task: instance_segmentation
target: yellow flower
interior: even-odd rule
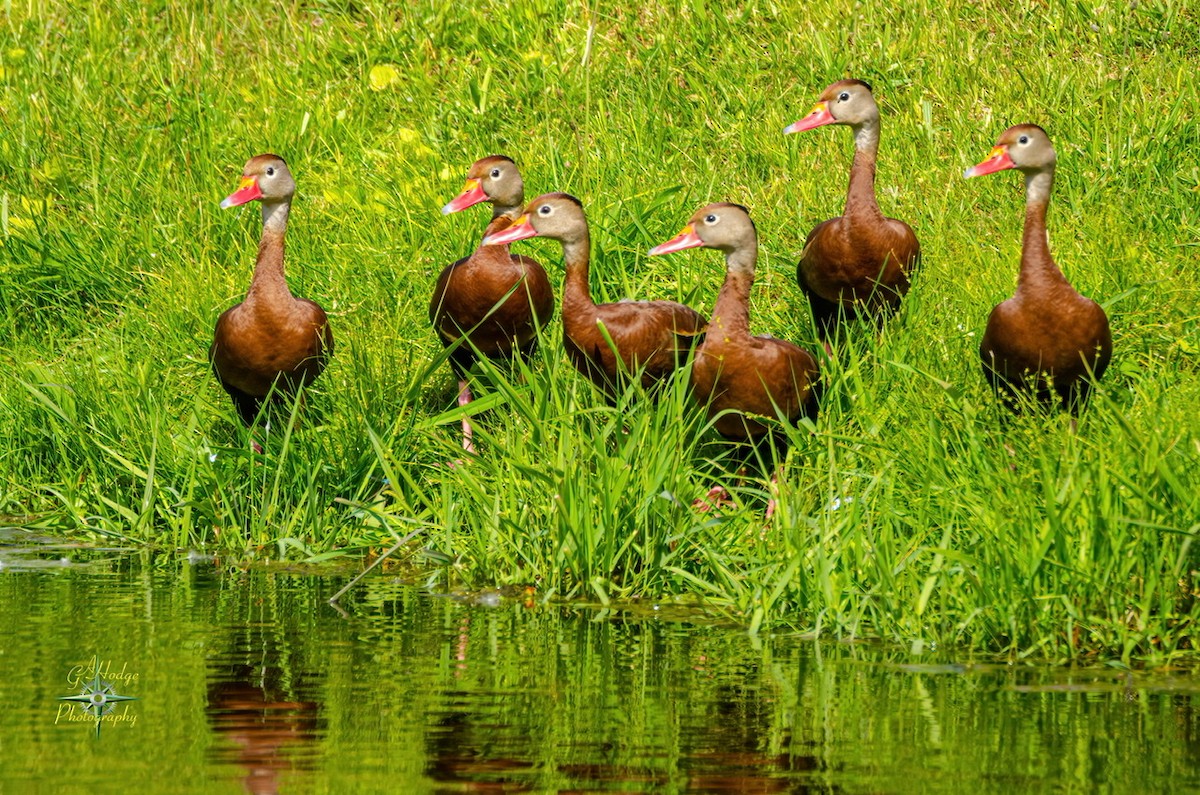
[[[381,91],[399,83],[401,79],[400,73],[394,65],[388,64],[380,64],[371,68],[369,75],[369,81],[371,89],[377,91]]]

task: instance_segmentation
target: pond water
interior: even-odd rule
[[[0,665],[4,678],[0,711],[0,792],[680,792],[1183,792],[1200,790],[1200,726],[1194,706],[1200,683],[1189,671],[1133,671],[958,663],[867,645],[749,637],[743,632],[691,622],[652,607],[632,612],[540,605],[512,597],[467,600],[431,595],[380,576],[366,578],[334,608],[327,599],[350,579],[347,573],[317,575],[282,569],[228,570],[209,559],[155,558],[45,544],[33,550],[0,549]],[[94,692],[96,661],[113,694],[127,696],[100,722],[63,696]]]

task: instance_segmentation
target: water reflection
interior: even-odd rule
[[[819,761],[816,757],[764,748],[763,739],[771,736],[771,715],[761,696],[750,683],[757,679],[757,671],[746,671],[745,679],[716,687],[712,710],[703,726],[697,726],[688,735],[691,740],[681,761],[681,769],[687,774],[689,790],[719,793],[772,793],[794,791],[794,778],[804,778],[805,773],[820,769]]]
[[[245,791],[259,795],[278,792],[282,773],[313,768],[318,736],[318,703],[310,700],[300,700],[286,692],[284,671],[276,666],[261,667],[237,663],[216,661],[210,668],[211,676],[207,690],[207,714],[214,731],[221,735],[226,742],[214,747],[211,758],[218,763],[234,764],[244,769]]]
[[[309,653],[303,641],[303,617],[308,610],[297,612],[292,599],[298,594],[293,589],[273,587],[270,580],[244,572],[222,576],[207,566],[197,572],[218,590],[212,613],[212,640],[206,658],[206,716],[219,741],[210,746],[209,757],[216,764],[238,768],[245,791],[257,795],[280,792],[281,782],[291,778],[306,778],[304,772],[314,770],[319,750],[318,741],[324,730],[319,693],[322,677],[308,661]]]
[[[579,617],[573,632],[546,636],[552,655],[535,669],[542,651],[524,646],[525,638],[497,634],[495,624],[508,622],[495,614],[466,615],[454,628],[452,664],[448,671],[453,684],[440,692],[434,718],[425,735],[426,777],[455,791],[533,792],[566,788],[582,790],[654,791],[673,784],[691,792],[768,793],[797,791],[797,779],[820,766],[815,757],[765,745],[772,734],[772,711],[762,702],[757,665],[736,665],[729,671],[711,661],[706,651],[690,652],[677,661],[679,650],[687,646],[688,630],[668,631],[651,621],[592,622]],[[526,681],[537,685],[527,691],[519,677],[508,688],[495,690],[490,674],[509,652],[527,656]],[[689,710],[687,694],[710,701]],[[570,723],[556,725],[555,714],[572,716]],[[668,712],[666,722],[654,714],[659,706]],[[486,686],[469,687],[481,683],[473,674],[483,672]],[[637,694],[627,701],[613,694]],[[515,641],[506,649],[499,643]]]
[[[147,559],[88,567],[8,568],[0,573],[0,624],[9,700],[0,712],[0,748],[30,748],[30,753],[4,755],[0,776],[2,790],[52,789],[65,779],[82,789],[103,789],[115,782],[152,781],[158,792],[392,791],[397,792],[840,792],[1186,791],[1200,788],[1200,733],[1194,701],[1200,682],[1187,671],[1074,670],[916,656],[876,646],[751,639],[735,631],[626,613],[530,605],[517,595],[481,604],[433,597],[383,578],[366,580],[343,600],[341,614],[326,603],[346,579],[282,571],[222,572],[206,561],[193,565]],[[101,739],[53,722],[53,709],[70,665],[95,653],[137,672],[138,722],[107,728]]]

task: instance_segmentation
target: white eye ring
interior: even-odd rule
[[[490,175],[492,179],[499,178],[501,174],[500,169],[496,168],[491,171]]]
[[[546,204],[541,206],[538,210],[539,215],[548,216],[552,213],[553,209],[550,205]]]
[[[1022,135],[1019,139],[1019,143],[1021,144],[1025,144],[1029,143],[1029,137],[1026,135]]]
[[[719,217],[717,215],[709,213],[704,219],[704,222],[709,225],[713,225],[719,221]]]
[[[844,102],[850,100],[850,94],[847,92],[842,92],[839,96],[839,101]]]
[[[269,176],[273,176],[275,172],[275,171],[274,167],[270,166],[266,168],[266,175]]]

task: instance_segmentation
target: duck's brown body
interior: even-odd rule
[[[535,199],[513,229],[485,240],[514,240],[538,234],[559,240],[563,246],[566,271],[562,311],[565,350],[574,367],[609,396],[616,394],[631,374],[641,372],[641,385],[650,388],[664,382],[685,360],[706,324],[703,316],[689,307],[670,301],[625,301],[596,305],[589,288],[590,237],[585,215],[578,200],[564,193],[551,193]]]
[[[706,407],[718,433],[732,440],[753,440],[768,434],[772,427],[758,417],[794,422],[805,416],[815,417],[817,408],[813,388],[820,372],[813,355],[788,341],[750,334],[749,297],[754,279],[758,239],[746,210],[738,205],[716,203],[697,211],[680,235],[650,252],[656,254],[702,245],[726,252],[726,274],[702,343],[697,348],[691,377],[696,399]]]
[[[704,317],[689,307],[670,301],[627,301],[596,305],[587,288],[587,266],[585,262],[573,268],[569,262],[563,304],[564,346],[572,365],[597,387],[609,394],[616,394],[629,375],[640,372],[640,384],[648,389],[664,382],[685,362],[705,324]]]
[[[732,440],[754,439],[768,433],[772,428],[754,417],[780,418],[790,422],[816,417],[816,402],[813,398],[813,388],[820,371],[815,360],[808,352],[789,342],[750,334],[745,300],[749,293],[749,280],[730,272],[722,288],[704,342],[697,348],[692,374],[692,382],[696,399],[707,405],[710,418],[716,418],[714,426],[721,435]]]
[[[826,341],[834,336],[841,320],[867,315],[877,322],[896,311],[920,262],[920,246],[912,229],[905,222],[884,216],[877,203],[874,184],[879,137],[879,113],[868,85],[858,80],[842,80],[828,86],[810,115],[784,130],[793,132],[833,123],[847,124],[854,130],[855,148],[844,215],[822,222],[809,233],[798,265],[797,280],[810,302],[819,335]]]
[[[284,237],[294,184],[282,159],[272,155],[261,155],[249,160],[244,171],[243,188],[228,198],[222,206],[234,206],[256,198],[262,200],[264,224],[255,270],[247,296],[242,302],[219,315],[208,357],[218,381],[231,397],[240,416],[247,425],[251,425],[268,395],[289,396],[321,375],[333,350],[333,338],[324,309],[312,301],[291,295],[284,273]],[[256,190],[260,194],[245,198]]]
[[[537,345],[538,331],[551,321],[554,308],[554,296],[547,274],[540,264],[528,257],[510,254],[507,245],[491,246],[480,245],[474,253],[446,267],[440,274],[434,289],[429,309],[430,320],[444,346],[458,345],[451,354],[452,365],[459,378],[463,378],[478,354],[497,359],[510,357],[514,351],[529,355]],[[449,213],[480,201],[492,201],[494,214],[483,237],[508,229],[523,207],[523,183],[514,163],[506,157],[493,156],[476,161],[469,172],[468,183],[476,192],[472,199],[471,188],[444,209]]]
[[[540,264],[527,257],[509,254],[507,246],[481,246],[472,256],[457,261],[443,270],[437,281],[429,309],[430,320],[444,346],[455,345],[465,336],[470,344],[459,344],[449,356],[457,375],[463,377],[478,354],[497,359],[509,358],[515,351],[528,355],[536,348],[539,330],[552,320],[554,305],[553,293],[546,273]],[[511,225],[512,219],[501,215],[488,225],[485,235],[501,231]]]
[[[317,378],[325,368],[334,345],[326,314],[320,306],[308,299],[292,298],[282,278],[282,267],[264,269],[261,257],[248,296],[243,302],[223,312],[217,322],[209,355],[217,380],[230,395],[241,417],[248,425],[252,423],[266,397],[274,386],[279,396],[290,395]]]
[[[980,349],[984,373],[991,385],[1014,408],[1020,408],[1020,397],[1033,397],[1044,403],[1057,404],[1076,411],[1088,397],[1092,383],[1102,376],[1112,356],[1112,340],[1107,315],[1096,302],[1078,293],[1055,264],[1049,250],[1046,219],[1055,165],[1055,153],[1045,132],[1035,125],[1016,125],[1005,132],[996,144],[992,157],[967,172],[968,177],[1014,167],[1026,172],[1027,198],[1020,273],[1015,294],[991,310]]]
[[[824,222],[812,230],[806,240],[798,267],[797,277],[799,285],[809,299],[818,331],[824,340],[833,336],[840,319],[850,320],[864,314],[878,320],[896,312],[910,285],[910,275],[919,263],[920,247],[913,230],[902,221],[883,216],[878,207],[855,195],[855,178],[852,172],[851,191],[844,215]],[[859,155],[852,170],[861,171]]]
[[[1111,359],[1112,341],[1107,316],[1097,304],[1066,285],[1066,289],[1054,288],[1017,294],[995,307],[990,314],[980,350],[985,375],[994,388],[1011,400],[1022,394],[1031,395],[1045,403],[1057,403],[1074,411],[1089,397],[1092,382],[1103,375]]]

